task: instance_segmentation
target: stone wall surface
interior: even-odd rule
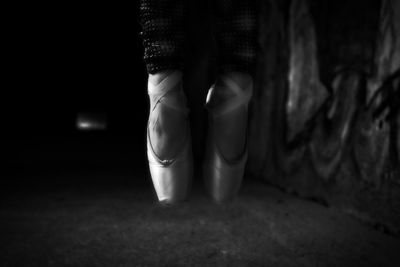
[[[400,110],[400,1],[393,0],[373,1],[337,1],[295,0],[287,1],[269,0],[259,2],[259,48],[258,65],[255,81],[256,86],[250,113],[248,173],[303,196],[318,199],[327,204],[364,219],[398,235],[400,231]]]

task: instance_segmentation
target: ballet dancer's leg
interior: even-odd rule
[[[149,166],[152,179],[159,201],[170,203],[184,200],[187,196],[192,174],[192,162],[190,133],[188,121],[188,112],[186,106],[186,99],[182,89],[182,77],[184,42],[185,0],[141,0],[140,11],[140,21],[143,29],[141,33],[144,47],[144,59],[148,74],[148,90],[150,101],[150,112],[149,116],[147,142]]]
[[[217,42],[218,74],[216,81],[210,90],[207,99],[207,106],[209,110],[209,119],[210,127],[208,135],[208,141],[204,171],[206,187],[213,199],[219,202],[225,201],[233,198],[239,190],[247,157],[246,135],[247,131],[247,108],[253,89],[253,77],[255,61],[256,43],[256,18],[254,1],[226,0],[219,0],[214,3],[217,24],[215,33]]]

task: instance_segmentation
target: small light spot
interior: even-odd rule
[[[92,112],[90,113],[84,112],[80,112],[77,117],[76,124],[77,129],[80,130],[84,131],[91,130],[106,130],[107,128],[107,115],[104,113],[96,113]]]
[[[83,129],[88,129],[93,127],[93,125],[91,123],[87,122],[79,122],[78,127],[78,128]]]

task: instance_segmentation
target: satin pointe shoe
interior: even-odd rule
[[[215,89],[215,83],[210,89],[207,96],[206,107],[208,110],[208,117],[209,125],[207,139],[207,143],[203,168],[203,178],[207,192],[215,202],[220,203],[232,200],[237,194],[240,188],[248,155],[247,148],[247,135],[246,138],[246,143],[242,152],[236,160],[227,160],[221,152],[215,137],[219,134],[215,130],[215,119],[220,116],[223,116],[245,105],[246,115],[248,108],[248,104],[251,98],[253,85],[252,81],[245,89],[241,89],[232,79],[227,76],[223,76],[222,79],[223,83],[233,92],[235,96],[227,101],[216,107],[210,107],[209,103]]]
[[[155,113],[160,113],[164,109],[172,109],[173,111],[183,113],[186,118],[186,128],[185,137],[181,146],[175,156],[168,159],[162,159],[158,157],[152,145],[149,132],[149,123],[147,128],[147,153],[150,172],[155,191],[157,195],[158,199],[161,204],[171,204],[185,200],[187,197],[191,184],[193,172],[193,163],[190,128],[188,117],[189,112],[186,106],[186,100],[182,88],[182,73],[177,70],[168,76],[156,86],[150,82],[148,84],[148,93],[151,99],[150,104],[150,109],[149,122],[151,117],[160,115]],[[185,106],[180,106],[172,105],[168,94],[173,91],[179,91],[185,100]]]

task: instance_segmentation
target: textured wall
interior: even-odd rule
[[[248,173],[305,196],[320,199],[326,203],[378,225],[382,225],[393,233],[399,234],[400,216],[400,114],[399,110],[400,102],[399,82],[400,78],[400,1],[393,0],[373,1],[352,0],[348,1],[293,0],[289,1],[269,0],[260,2],[259,42],[260,46],[255,95],[252,104],[250,128],[250,158],[248,165]]]

